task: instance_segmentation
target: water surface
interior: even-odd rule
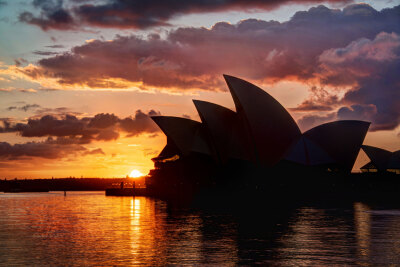
[[[103,192],[68,192],[66,197],[60,192],[30,193],[0,194],[0,265],[69,265],[125,265],[158,265],[177,264],[240,265],[263,264],[285,266],[336,265],[383,265],[400,263],[400,210],[378,206],[372,207],[364,203],[358,202],[338,206],[302,205],[289,209],[256,207],[257,214],[250,213],[240,214],[218,210],[175,208],[163,201],[144,197],[106,197]]]

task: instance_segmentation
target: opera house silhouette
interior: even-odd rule
[[[366,164],[360,168],[362,172],[367,173],[374,173],[378,172],[382,173],[389,172],[400,174],[400,150],[393,152],[387,151],[387,150],[371,146],[363,145],[362,148],[367,155],[371,161]]]
[[[323,124],[302,133],[295,121],[283,106],[264,90],[244,80],[228,75],[224,76],[235,105],[236,111],[207,101],[193,100],[202,122],[180,117],[160,116],[152,116],[153,120],[161,129],[167,137],[167,144],[158,156],[153,159],[155,168],[151,170],[146,182],[149,191],[159,192],[186,190],[205,187],[215,187],[246,186],[257,187],[267,184],[270,188],[272,183],[281,183],[288,180],[293,184],[304,175],[334,173],[341,175],[350,173],[355,162],[369,127],[369,122],[353,120],[336,121]],[[380,168],[380,163],[375,165]]]

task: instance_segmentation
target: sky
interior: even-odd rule
[[[358,2],[349,0],[251,0],[247,1],[235,0],[209,1],[203,0],[171,1],[167,0],[128,1],[118,0],[94,1],[90,0],[0,0],[0,178],[103,177],[124,177],[134,169],[146,174],[153,166],[151,158],[156,156],[166,143],[166,137],[148,116],[157,115],[181,116],[200,120],[191,99],[210,101],[234,109],[234,105],[221,74],[237,76],[258,85],[278,100],[293,116],[303,132],[325,122],[343,119],[354,119],[370,121],[371,125],[364,143],[393,151],[400,150],[400,0],[387,0]],[[368,161],[365,155],[360,153],[355,169]]]

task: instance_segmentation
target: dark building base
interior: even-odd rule
[[[149,177],[147,181],[153,180],[147,184],[147,194],[154,197],[171,200],[177,200],[181,202],[193,203],[208,202],[212,205],[220,203],[236,206],[252,204],[263,205],[267,203],[292,203],[306,201],[325,201],[340,202],[346,200],[358,200],[379,199],[400,203],[400,176],[393,174],[382,174],[378,173],[370,174],[361,173],[355,174],[335,172],[298,170],[284,172],[271,169],[264,169],[247,168],[226,173],[218,172],[211,178],[206,179],[178,180],[169,179],[169,175],[163,176],[162,171],[155,173],[153,177]]]

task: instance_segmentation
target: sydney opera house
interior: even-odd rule
[[[363,145],[362,149],[367,155],[371,161],[366,164],[360,168],[362,172],[367,173],[374,173],[378,172],[382,173],[389,172],[393,173],[400,174],[400,150],[393,152],[387,151],[387,150],[371,146]]]
[[[227,84],[235,105],[235,111],[219,105],[205,101],[193,100],[195,106],[201,119],[201,122],[179,117],[161,116],[151,117],[167,137],[167,144],[158,156],[153,159],[155,167],[151,172],[146,182],[149,190],[184,190],[192,186],[226,186],[233,184],[257,183],[268,181],[279,181],[285,177],[300,178],[299,174],[310,173],[335,173],[346,174],[351,172],[369,127],[369,122],[352,120],[336,121],[320,125],[302,133],[295,121],[287,111],[277,100],[260,88],[244,80],[232,76],[224,75]],[[364,145],[363,149],[371,159],[372,165],[379,169],[389,168],[391,159],[399,155],[398,151],[389,157]]]

